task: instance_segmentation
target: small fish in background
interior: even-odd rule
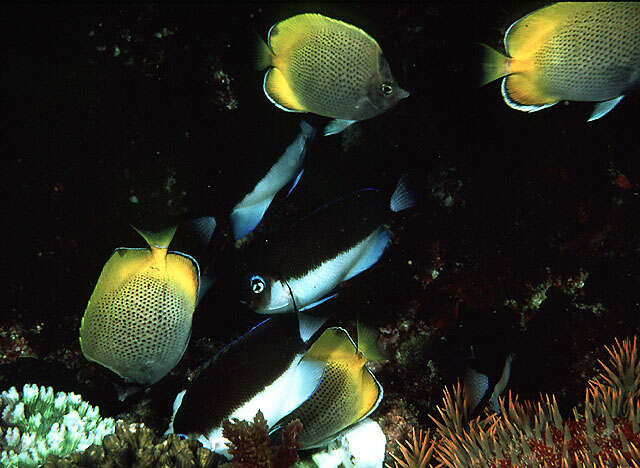
[[[275,24],[269,31],[267,44],[260,39],[257,62],[258,69],[268,68],[263,81],[263,90],[268,99],[279,108],[291,112],[308,112],[334,119],[324,130],[325,135],[339,133],[354,122],[374,117],[393,107],[398,101],[409,96],[396,82],[377,42],[365,32],[355,26],[318,14],[300,14]]]
[[[273,314],[307,310],[335,296],[332,292],[338,285],[373,266],[381,257],[390,242],[390,232],[385,225],[393,214],[414,206],[415,200],[407,185],[407,176],[402,176],[390,198],[385,191],[374,189],[360,190],[315,211],[295,225],[283,229],[272,238],[259,239],[246,252],[248,272],[241,275],[241,300],[258,313]]]
[[[588,121],[599,119],[613,109],[627,93],[640,86],[640,2],[559,2],[534,11],[512,24],[505,34],[504,45],[507,57],[485,45],[483,63],[485,84],[502,77],[502,95],[508,106],[521,111],[534,112],[551,106],[562,100],[593,102],[597,103]]]
[[[159,232],[146,232],[133,227],[147,242],[149,248],[117,248],[105,264],[86,308],[79,331],[81,349],[86,358],[109,369],[121,377],[125,382],[145,386],[153,384],[163,378],[180,360],[187,346],[191,333],[192,318],[199,296],[205,292],[201,286],[200,268],[197,261],[185,253],[167,250],[177,229],[175,226]],[[215,227],[215,220],[211,218],[200,218],[193,223],[210,237]],[[121,392],[120,399],[126,398],[132,392],[128,389]]]
[[[302,423],[302,429],[298,440],[302,449],[310,449],[324,446],[350,428],[367,418],[378,406],[383,396],[383,388],[365,364],[369,361],[381,360],[385,358],[377,348],[372,336],[365,334],[358,330],[358,345],[355,344],[345,329],[338,327],[332,327],[325,330],[304,356],[302,361],[317,361],[326,363],[323,377],[318,386],[310,397],[271,429],[271,438],[279,438],[278,432],[286,427],[289,422],[299,418]]]
[[[227,444],[228,440],[222,436],[222,422],[229,418],[252,420],[258,411],[262,411],[269,428],[309,398],[317,387],[324,374],[324,361],[302,360],[313,339],[324,323],[323,319],[309,323],[299,322],[297,314],[269,317],[215,355],[204,367],[187,388],[178,394],[173,406],[173,413],[167,433],[177,433],[198,439],[207,448],[229,457]]]
[[[287,196],[291,193],[299,181],[304,170],[302,166],[310,143],[315,135],[315,129],[303,120],[300,125],[301,130],[295,140],[290,144],[282,155],[266,174],[256,185],[239,203],[235,205],[230,216],[234,236],[236,240],[243,238],[251,232],[258,225],[276,194],[288,183],[293,180]]]
[[[508,383],[510,376],[512,363],[515,355],[511,353],[506,356],[502,371],[499,376],[490,376],[474,368],[473,359],[471,359],[466,368],[463,382],[463,386],[468,417],[469,420],[474,419],[489,403],[494,412],[500,413],[500,407],[498,399],[505,389]]]

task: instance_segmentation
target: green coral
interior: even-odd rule
[[[49,454],[65,455],[75,451],[81,451],[93,444],[100,444],[104,436],[113,432],[115,423],[111,418],[102,419],[99,415],[99,407],[93,407],[81,399],[79,394],[60,392],[54,394],[52,387],[39,387],[34,384],[26,384],[20,394],[14,386],[0,394],[0,467],[33,467],[41,465]]]

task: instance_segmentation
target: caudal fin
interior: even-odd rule
[[[410,208],[415,205],[416,200],[414,194],[408,186],[408,178],[407,174],[402,175],[397,184],[394,192],[391,197],[390,203],[390,207],[393,212],[398,212]]]
[[[255,67],[258,70],[262,70],[272,65],[272,61],[273,53],[269,47],[260,36],[257,35],[256,40],[256,45],[253,58]]]
[[[480,80],[480,87],[508,74],[507,65],[509,58],[492,48],[484,44],[479,44],[480,48],[481,75]]]

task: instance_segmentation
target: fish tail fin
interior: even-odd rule
[[[381,226],[371,234],[369,243],[365,251],[345,275],[344,282],[359,274],[371,267],[381,258],[391,239],[391,235],[388,229]]]
[[[141,230],[131,224],[132,228],[142,236],[151,248],[168,249],[169,245],[173,238],[177,228],[177,226],[172,226],[163,230],[154,232]]]
[[[378,343],[378,337],[375,330],[363,324],[358,319],[357,324],[357,344],[358,348],[366,357],[369,362],[378,362],[389,359],[387,355],[383,350]]]
[[[408,185],[408,178],[407,174],[403,174],[400,178],[392,195],[390,201],[390,207],[393,212],[398,212],[410,208],[415,205],[416,201],[415,195]]]
[[[272,59],[274,54],[265,41],[258,35],[257,36],[256,45],[254,53],[254,65],[257,70],[262,70],[272,65]]]
[[[508,74],[508,66],[509,58],[496,50],[484,44],[479,44],[481,50],[480,55],[481,66],[480,87]]]

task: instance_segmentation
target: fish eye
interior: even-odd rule
[[[381,91],[383,95],[388,96],[392,94],[393,92],[393,87],[388,83],[382,83],[381,87]]]
[[[264,280],[261,276],[255,275],[251,277],[250,281],[251,289],[254,294],[260,294],[265,290],[266,284]]]

